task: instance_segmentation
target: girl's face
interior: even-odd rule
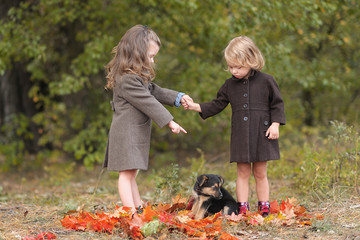
[[[157,54],[159,50],[159,47],[154,41],[150,40],[149,43],[148,51],[147,52],[150,63],[154,63],[154,58]]]
[[[239,64],[235,62],[227,62],[227,64],[229,68],[230,73],[234,76],[239,79],[241,79],[247,76],[251,69],[251,67],[247,66],[242,66]]]

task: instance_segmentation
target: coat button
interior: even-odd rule
[[[243,81],[244,86],[246,83],[247,85],[247,80]]]
[[[245,116],[243,119],[245,120],[243,121],[247,121],[248,119],[249,118]]]
[[[246,97],[249,95],[246,93],[244,93],[243,96]]]
[[[245,108],[249,107],[247,106],[249,105],[245,103],[243,106]]]
[[[268,121],[264,121],[264,125],[267,126],[269,124]]]

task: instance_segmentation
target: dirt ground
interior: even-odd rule
[[[79,232],[63,228],[60,221],[68,211],[82,208],[87,211],[112,211],[115,204],[119,204],[116,187],[116,178],[108,174],[103,175],[100,181],[97,174],[85,171],[79,171],[75,177],[64,177],[60,180],[45,174],[29,174],[1,173],[0,178],[0,240],[9,239],[21,239],[27,236],[35,236],[41,232],[50,232],[56,235],[58,239],[126,239],[119,233],[112,235],[104,233],[88,232]],[[351,194],[344,197],[339,197],[317,202],[305,196],[296,198],[311,211],[320,212],[324,215],[324,220],[315,220],[311,226],[297,227],[252,226],[238,225],[227,231],[241,239],[274,239],[278,240],[287,239],[333,239],[360,240],[360,198]],[[276,187],[272,187],[272,197],[283,197],[284,188],[290,191],[290,185],[286,182],[277,182]],[[178,232],[166,233],[166,238],[162,235],[149,237],[146,239],[187,239],[186,235]],[[141,193],[147,195],[146,191],[155,191],[150,186],[145,189],[140,189]],[[151,181],[148,186],[152,185]]]

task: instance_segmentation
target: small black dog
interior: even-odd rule
[[[238,214],[239,210],[238,204],[234,199],[229,192],[222,187],[224,180],[221,176],[217,175],[209,174],[199,175],[193,189],[194,193],[194,203],[191,210],[194,215],[195,219],[201,219],[205,217],[205,216],[209,216],[221,211],[226,215],[230,215],[233,213]]]

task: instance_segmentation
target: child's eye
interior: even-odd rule
[[[241,69],[243,67],[239,66],[229,66],[230,69]]]

